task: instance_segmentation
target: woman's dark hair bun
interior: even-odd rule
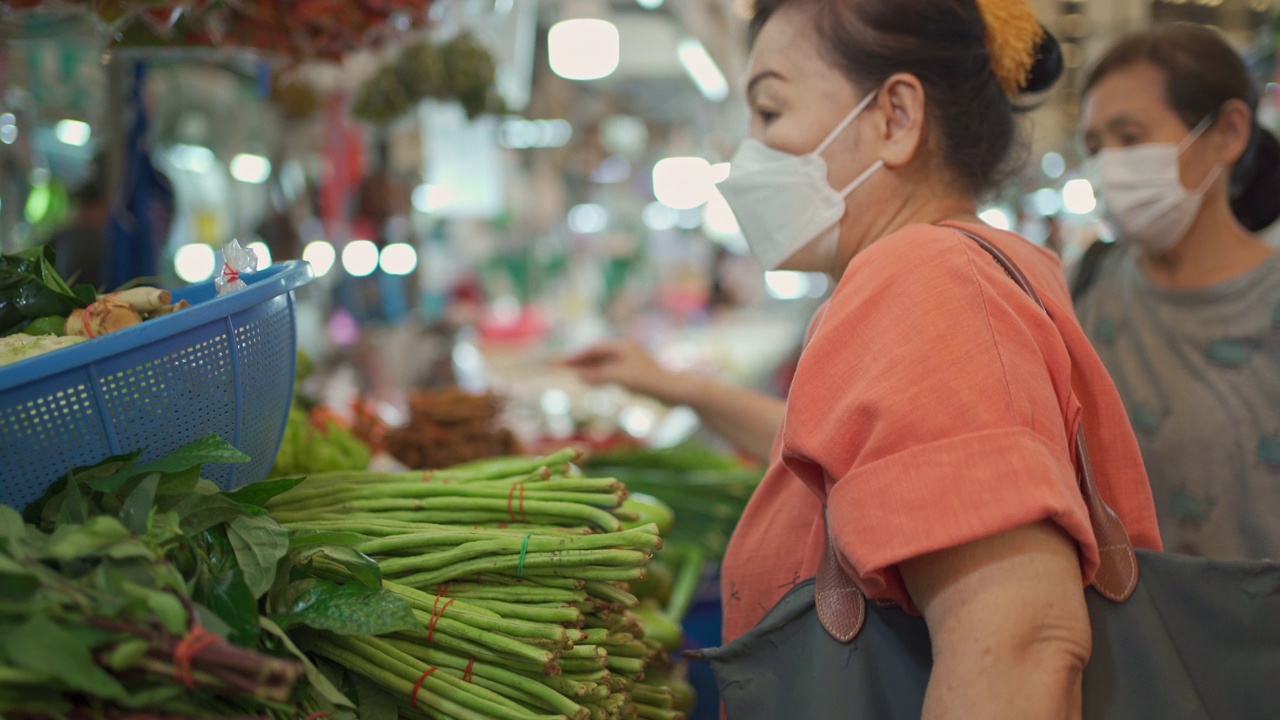
[[[1027,82],[1022,92],[1026,94],[1035,94],[1049,90],[1062,76],[1064,69],[1064,60],[1061,46],[1055,36],[1042,26],[1044,31],[1039,44],[1036,49],[1036,59],[1028,74]]]
[[[1234,214],[1243,226],[1254,233],[1264,230],[1280,219],[1280,161],[1280,141],[1271,132],[1255,123],[1250,145],[1246,152],[1233,168],[1231,191],[1231,203]]]

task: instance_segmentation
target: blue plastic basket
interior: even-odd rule
[[[0,502],[20,510],[39,497],[50,484],[74,467],[96,463],[110,456],[144,449],[144,461],[164,454],[215,432],[252,458],[248,463],[205,466],[203,476],[229,491],[267,477],[277,453],[292,400],[296,360],[296,334],[293,290],[313,279],[309,263],[291,260],[242,277],[248,288],[218,297],[212,281],[172,292],[175,300],[186,299],[192,307],[99,338],[0,368]]]

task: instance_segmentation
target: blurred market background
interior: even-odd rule
[[[714,187],[747,124],[740,80],[746,65],[747,0],[316,0],[8,1],[0,1],[0,247],[7,254],[50,242],[59,252],[59,269],[105,289],[142,275],[167,288],[206,281],[218,271],[222,246],[233,239],[256,250],[262,263],[299,258],[309,261],[319,279],[298,292],[299,346],[314,368],[301,387],[311,403],[370,442],[409,422],[455,427],[430,416],[460,397],[493,399],[501,449],[537,452],[575,442],[598,450],[723,447],[700,431],[694,414],[610,389],[587,389],[555,360],[604,337],[624,335],[640,340],[670,366],[715,373],[741,384],[784,394],[807,319],[831,288],[824,275],[761,271],[749,255],[732,214]],[[1277,22],[1272,0],[1036,0],[1039,17],[1063,42],[1066,78],[1030,115],[1021,171],[981,213],[992,226],[1013,228],[1071,260],[1108,231],[1096,219],[1093,189],[1079,171],[1080,148],[1074,133],[1084,73],[1103,48],[1125,32],[1177,20],[1217,26],[1237,45],[1266,89],[1259,118],[1275,130],[1280,123],[1276,59]],[[689,610],[685,631],[693,645],[718,643],[718,611],[712,596]]]

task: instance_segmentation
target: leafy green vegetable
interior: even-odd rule
[[[327,545],[319,545],[304,548],[291,554],[291,560],[300,567],[311,568],[318,561],[323,564],[328,563],[343,571],[344,579],[350,579],[370,589],[380,588],[382,584],[382,574],[377,562],[370,557],[351,547]]]
[[[130,478],[152,472],[165,473],[179,472],[207,463],[239,463],[248,462],[250,458],[230,444],[216,435],[210,435],[153,461],[134,466],[129,466],[112,475],[87,482],[88,486],[100,492],[112,492],[119,489]]]
[[[152,473],[145,478],[130,494],[126,500],[120,515],[120,520],[129,531],[135,534],[142,534],[146,532],[151,511],[154,505],[156,492],[161,476],[157,473]]]
[[[86,307],[96,300],[96,292],[92,286],[84,284],[71,288],[55,271],[56,256],[48,245],[9,255],[0,255],[0,336],[22,331],[30,321],[46,316],[67,315],[73,310]]]
[[[342,635],[380,635],[403,631],[421,631],[421,625],[416,619],[411,608],[404,599],[386,592],[381,589],[371,589],[353,583],[344,585],[317,579],[310,582],[291,602],[287,614],[278,615],[273,618],[285,631],[300,624]]]
[[[302,483],[307,478],[303,477],[296,477],[252,483],[238,490],[227,494],[227,497],[242,504],[260,507],[265,507],[268,501],[277,496],[292,489]]]
[[[51,680],[71,689],[91,693],[100,697],[118,700],[125,698],[126,690],[118,681],[103,670],[94,662],[89,644],[80,636],[61,627],[46,616],[34,615],[18,627],[7,633],[2,641],[6,657],[18,668],[42,674]]]
[[[246,583],[255,600],[263,596],[271,587],[275,579],[278,562],[287,554],[289,546],[288,532],[278,524],[268,518],[256,517],[237,517],[228,524],[227,535],[233,549]]]
[[[261,629],[268,635],[277,639],[286,650],[303,664],[307,678],[313,692],[325,701],[334,706],[352,708],[356,707],[319,669],[297,646],[277,623],[263,616],[260,620]]]

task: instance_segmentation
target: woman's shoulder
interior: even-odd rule
[[[834,299],[840,301],[842,294],[856,299],[893,292],[904,299],[934,297],[943,301],[978,290],[985,294],[1016,296],[1023,293],[993,260],[992,256],[968,235],[976,235],[994,245],[1014,262],[1048,303],[1061,304],[1067,294],[1062,266],[1055,254],[1016,234],[980,225],[920,225],[907,226],[875,243],[854,260],[838,286]]]

